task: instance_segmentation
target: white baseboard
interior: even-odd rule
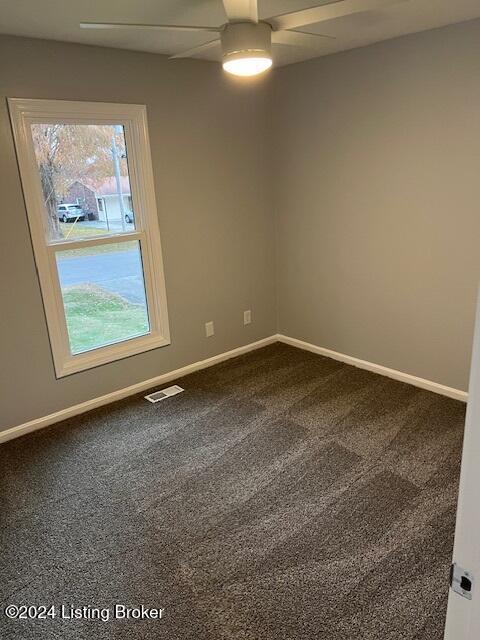
[[[418,377],[350,356],[303,341],[280,334],[275,337],[280,342],[330,358],[400,381],[455,399],[466,402],[468,398],[468,393],[457,389],[453,388],[425,379]]]
[[[5,430],[0,433],[0,443],[10,440],[96,408],[102,406],[187,375],[196,371],[207,368],[224,361],[271,344],[277,341],[277,336],[273,335],[260,340],[191,364],[178,369],[115,391],[110,393],[67,408],[48,415]]]
[[[255,342],[186,366],[99,397],[87,401],[11,428],[0,432],[0,443],[10,440],[96,408],[102,406],[187,375],[196,371],[207,368],[224,361],[276,342],[280,342],[327,357],[364,369],[455,399],[466,402],[469,396],[466,392],[392,369],[337,352],[300,340],[280,334],[276,334]]]

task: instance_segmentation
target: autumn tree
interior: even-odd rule
[[[112,125],[55,124],[32,124],[32,134],[45,205],[49,238],[58,239],[63,237],[57,213],[59,201],[64,198],[71,184],[76,180],[93,183],[99,180],[113,175],[112,141],[120,156],[120,171],[125,176],[127,172],[125,157],[125,142],[122,128]]]

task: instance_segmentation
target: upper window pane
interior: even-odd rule
[[[48,242],[56,242],[129,232],[135,229],[135,221],[128,169],[127,151],[123,125],[71,124],[49,124],[31,124],[31,130],[45,207],[44,212]]]

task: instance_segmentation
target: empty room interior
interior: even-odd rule
[[[480,4],[479,0],[99,0],[92,2],[50,0],[0,1],[0,169],[2,234],[0,261],[0,639],[9,640],[479,640],[480,622],[476,577],[480,580],[478,487],[480,483],[480,314],[477,297],[480,274]]]

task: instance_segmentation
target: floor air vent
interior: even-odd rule
[[[173,386],[157,391],[145,396],[145,399],[152,403],[156,403],[167,398],[175,395],[184,391],[184,389],[177,385],[173,385]]]

